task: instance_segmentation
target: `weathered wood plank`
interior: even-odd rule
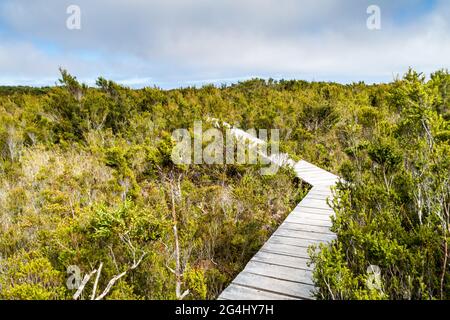
[[[292,221],[286,222],[286,221],[279,227],[281,228],[293,230],[303,231],[315,233],[319,233],[332,235],[333,234],[330,230],[328,226],[322,227],[324,226],[316,226],[293,222]]]
[[[293,213],[300,212],[300,213],[304,213],[321,214],[329,216],[333,214],[334,213],[333,209],[329,208],[321,208],[305,206],[302,204],[298,206],[293,210]]]
[[[308,252],[308,248],[306,247],[297,246],[282,244],[273,243],[269,241],[269,242],[264,243],[266,244],[261,248],[262,251],[267,252],[273,253],[284,254],[308,259],[309,257]]]
[[[305,201],[305,203],[301,202],[295,207],[293,211],[306,211],[304,212],[313,211],[317,211],[326,213],[327,212],[334,212],[334,211],[323,199],[323,204],[321,205],[317,205],[308,203],[308,201]]]
[[[244,286],[256,289],[267,291],[272,293],[285,295],[296,298],[305,299],[313,299],[313,294],[314,286],[280,279],[253,274],[247,273],[244,271],[237,276],[233,282],[238,285]]]
[[[325,172],[317,171],[295,171],[300,175],[306,176],[305,177],[306,179],[321,180],[327,182],[334,181],[336,178],[336,176],[329,174]]]
[[[334,235],[325,234],[321,234],[309,232],[292,230],[286,229],[280,229],[280,228],[276,230],[274,234],[286,236],[306,239],[313,240],[326,240],[330,241],[336,238]]]
[[[253,258],[253,260],[270,264],[295,268],[301,269],[312,270],[311,266],[308,266],[309,260],[310,259],[294,257],[259,251]]]
[[[296,298],[279,294],[277,294],[265,291],[234,284],[233,283],[225,289],[222,293],[219,298],[219,300],[241,300],[243,296],[248,300],[297,300],[300,298]]]
[[[275,235],[269,240],[273,243],[287,244],[300,246],[304,247],[308,247],[312,245],[317,245],[321,243],[325,243],[328,241],[322,240],[313,240],[297,238],[287,237]]]
[[[308,195],[304,197],[303,201],[306,200],[312,199],[313,200],[319,200],[323,201],[325,198],[325,200],[329,199],[331,202],[333,198],[332,195],[318,194],[308,194]]]
[[[323,200],[327,201],[328,199],[333,200],[334,196],[335,195],[331,192],[309,191],[311,192],[304,197],[303,201],[305,199],[309,199],[309,197],[314,198],[319,198]]]
[[[307,207],[322,208],[327,209],[331,208],[329,204],[327,203],[326,199],[322,198],[323,199],[316,199],[306,198],[301,201],[301,206]]]
[[[308,192],[308,196],[309,194],[314,195],[320,195],[324,196],[333,195],[333,193],[330,187],[326,186],[323,188],[314,187]]]
[[[245,272],[250,273],[257,274],[265,276],[272,276],[276,275],[279,279],[293,281],[313,285],[312,276],[312,271],[308,270],[293,268],[282,266],[272,265],[260,262],[255,261],[251,261],[245,268]]]
[[[310,219],[320,220],[325,221],[330,221],[330,216],[331,218],[332,214],[312,213],[305,213],[299,212],[295,212],[291,214],[295,217],[304,217]]]
[[[304,215],[298,214],[300,215],[290,215],[286,218],[285,222],[301,223],[302,224],[313,226],[319,226],[326,227],[330,228],[332,225],[331,221],[327,220],[321,220],[313,219],[309,218]]]

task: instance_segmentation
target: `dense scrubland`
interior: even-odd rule
[[[315,266],[314,279],[318,288],[316,297],[326,299],[425,299],[450,297],[449,252],[450,186],[450,115],[449,102],[450,74],[439,70],[427,78],[412,70],[392,83],[374,85],[255,79],[228,86],[162,90],[158,88],[130,89],[99,77],[94,88],[82,84],[62,69],[60,85],[46,88],[0,87],[0,299],[72,299],[75,293],[79,299],[214,299],[242,268],[307,191],[308,186],[295,178],[290,170],[282,169],[272,176],[259,175],[259,165],[174,165],[170,156],[173,145],[172,132],[183,127],[192,131],[193,121],[214,117],[243,128],[280,129],[280,149],[295,159],[304,159],[340,175],[344,179],[335,190],[333,230],[338,240],[311,253]],[[73,289],[77,267],[86,281],[82,291]],[[370,265],[376,265],[381,272],[375,277],[366,271]]]

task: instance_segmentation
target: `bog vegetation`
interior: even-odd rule
[[[361,83],[346,85],[331,83],[256,79],[222,87],[207,86],[164,91],[158,88],[133,90],[99,77],[96,87],[90,88],[62,69],[60,86],[39,89],[8,87],[0,88],[0,299],[117,299],[214,299],[242,268],[307,191],[308,186],[296,180],[291,170],[281,170],[274,176],[261,176],[256,165],[174,165],[170,156],[174,143],[170,133],[179,128],[191,129],[194,121],[214,117],[243,128],[278,128],[282,139],[280,149],[296,159],[305,159],[344,178],[335,191],[333,230],[337,235],[335,242],[311,252],[315,266],[314,279],[318,288],[316,297],[326,299],[429,299],[450,297],[449,251],[450,217],[450,113],[449,104],[450,76],[447,71],[437,71],[427,79],[412,69],[402,78],[388,84],[368,85]],[[379,266],[380,273],[375,282],[366,269],[371,265]],[[81,272],[77,281],[77,267]]]

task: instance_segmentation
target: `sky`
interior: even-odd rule
[[[409,67],[426,74],[450,66],[450,1],[445,0],[71,0],[0,0],[0,85],[54,85],[59,77],[58,67],[63,67],[80,80],[92,86],[99,75],[130,87],[156,86],[170,88],[209,84],[228,84],[251,78],[298,79],[313,81],[333,81],[344,83],[363,81],[370,83],[388,82],[405,73]],[[80,7],[80,29],[67,29],[67,20],[72,17],[66,10],[71,4]],[[371,4],[380,7],[380,29],[372,30],[366,26],[371,14],[366,11]]]

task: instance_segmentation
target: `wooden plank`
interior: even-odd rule
[[[265,276],[271,276],[275,275],[279,278],[283,280],[287,280],[292,281],[313,285],[312,276],[312,271],[308,270],[293,268],[282,266],[272,265],[261,262],[256,261],[252,261],[245,267],[245,272],[250,273],[257,274]]]
[[[328,186],[329,187],[335,184],[338,180],[330,177],[322,176],[317,176],[313,177],[308,177],[309,180],[314,181],[315,181],[315,184],[312,185],[323,185],[324,187]]]
[[[293,210],[291,214],[300,215],[307,214],[322,215],[328,218],[329,218],[335,214],[333,209],[329,208],[330,209],[320,209],[309,207],[302,206],[298,206]]]
[[[323,177],[328,179],[330,180],[334,180],[334,176],[322,171],[318,170],[296,170],[296,172],[299,176],[301,178],[307,178],[314,179],[319,177]]]
[[[316,188],[315,184],[308,194],[311,193],[311,195],[319,195],[326,196],[331,195],[333,194],[333,190],[330,187],[326,182],[323,183],[323,187],[321,186]]]
[[[329,208],[330,209],[320,209],[309,207],[299,206],[294,209],[291,214],[298,215],[309,214],[326,216],[325,217],[328,219],[335,214],[333,209]]]
[[[306,178],[320,180],[327,180],[331,182],[333,182],[335,181],[337,177],[324,171],[307,171],[309,172],[301,171],[296,171],[300,176],[300,178]]]
[[[333,179],[338,178],[337,176],[332,173],[329,172],[321,169],[319,168],[300,168],[296,167],[298,168],[294,168],[295,172],[299,173],[301,175],[306,175],[311,174],[309,175],[316,174],[320,174],[325,175]]]
[[[292,221],[288,222],[285,221],[280,227],[286,229],[311,232],[314,233],[331,234],[333,234],[330,230],[328,226],[318,226],[308,225],[303,223],[293,222]]]
[[[308,195],[304,197],[302,201],[307,201],[311,200],[320,201],[327,203],[330,202],[331,204],[334,198],[330,195],[331,196],[317,195]]]
[[[339,177],[338,179],[334,179],[329,181],[331,183],[327,184],[313,185],[312,188],[312,190],[319,191],[332,191],[334,185],[338,180],[339,182]]]
[[[331,192],[310,191],[305,197],[306,198],[311,197],[323,199],[325,198],[325,199],[329,197],[329,198],[333,198],[333,193]]]
[[[316,200],[322,200],[320,201],[328,200],[329,198],[330,202],[333,198],[334,197],[330,194],[328,195],[322,194],[310,194],[308,193],[303,199],[302,201],[311,199]]]
[[[330,190],[317,190],[311,189],[310,191],[305,197],[309,196],[320,197],[318,196],[326,198],[328,197],[332,198],[334,195],[334,193]]]
[[[297,300],[300,298],[296,298],[279,294],[277,294],[265,291],[238,285],[232,283],[232,284],[223,291],[219,297],[219,300]]]
[[[324,211],[333,211],[333,208],[329,205],[327,203],[325,199],[324,199],[322,203],[323,204],[317,204],[311,203],[311,201],[300,202],[294,209],[293,211],[297,211],[302,208],[306,209],[304,210],[310,209],[314,211],[319,211],[317,210]]]
[[[299,173],[305,175],[323,175],[331,178],[332,179],[336,179],[337,177],[337,176],[329,172],[319,168],[295,168],[294,170]]]
[[[301,211],[318,213],[329,214],[329,212],[334,212],[334,210],[324,202],[322,206],[316,205],[312,205],[308,203],[301,203],[292,211],[294,212]]]
[[[312,226],[319,226],[326,227],[330,228],[332,225],[331,221],[327,220],[324,220],[310,219],[300,214],[298,215],[290,215],[286,218],[285,222],[289,222],[298,223],[304,224]]]
[[[315,233],[310,232],[291,230],[282,228],[278,228],[274,233],[274,234],[278,235],[301,238],[303,239],[316,240],[325,240],[330,241],[334,239],[335,239],[335,235],[331,235]]]
[[[266,277],[259,275],[247,273],[245,272],[240,273],[233,282],[235,284],[252,288],[267,291],[276,294],[280,294],[285,295],[296,298],[305,299],[313,299],[313,294],[314,286],[306,284],[279,279]]]
[[[311,266],[308,266],[309,260],[305,258],[293,257],[271,253],[259,251],[252,259],[252,260],[276,265],[289,267],[301,269],[312,270]]]
[[[332,209],[325,199],[305,199],[300,202],[300,207],[308,207],[320,209]]]
[[[316,190],[312,189],[305,197],[306,198],[309,196],[321,197],[325,199],[328,197],[332,197],[333,196],[333,192],[330,190],[322,189],[324,190]]]
[[[308,194],[310,193],[313,194],[317,194],[324,195],[333,194],[333,190],[329,187],[331,186],[318,187],[314,186],[310,190]]]
[[[287,244],[300,246],[304,247],[308,247],[312,245],[317,245],[321,243],[325,243],[328,241],[322,240],[324,241],[318,240],[312,240],[297,238],[287,237],[274,235],[270,238],[270,242],[272,243]]]
[[[314,225],[327,226],[331,226],[331,217],[335,215],[331,212],[327,214],[310,212],[297,211],[292,213],[286,217],[286,221],[289,221],[302,223]],[[312,221],[310,222],[312,223],[308,223],[308,220]]]
[[[297,206],[296,208],[299,207],[306,207],[318,209],[332,209],[332,208],[328,203],[328,201],[325,197],[321,199],[305,199],[300,202]]]
[[[334,210],[330,207],[325,204],[321,207],[317,206],[309,206],[311,205],[301,203],[301,204],[296,207],[293,211],[294,212],[301,212],[310,213],[321,214],[325,214],[328,216],[329,216],[334,213]]]
[[[296,163],[295,168],[320,168],[304,160],[301,160]]]
[[[325,208],[310,207],[302,204],[300,204],[293,210],[294,214],[296,212],[300,212],[318,214],[324,214],[328,216],[332,215],[329,213],[334,213],[334,211],[331,207]]]
[[[326,175],[327,174],[315,174],[313,175],[308,175],[304,177],[310,180],[318,181],[320,185],[321,184],[326,184],[331,185],[336,183],[337,181],[337,179],[335,177]],[[300,178],[302,178],[301,176]]]
[[[335,212],[332,210],[317,210],[313,208],[302,207],[290,213],[295,217],[301,217],[311,215],[317,217],[321,217],[326,221],[331,221],[331,216],[335,216]]]
[[[291,245],[272,243],[269,241],[264,244],[264,245],[261,249],[262,251],[267,252],[283,254],[299,257],[300,257],[308,259],[309,257],[308,252],[308,248],[306,247],[295,246]]]
[[[329,189],[339,181],[339,179],[340,178],[336,177],[331,178],[331,177],[327,180],[329,181],[324,181],[320,183],[316,184],[318,185],[313,185],[314,188],[321,189]]]
[[[330,221],[330,216],[331,218],[332,214],[311,213],[307,212],[295,212],[291,214],[294,217],[303,217],[309,219],[319,220],[326,221]]]

